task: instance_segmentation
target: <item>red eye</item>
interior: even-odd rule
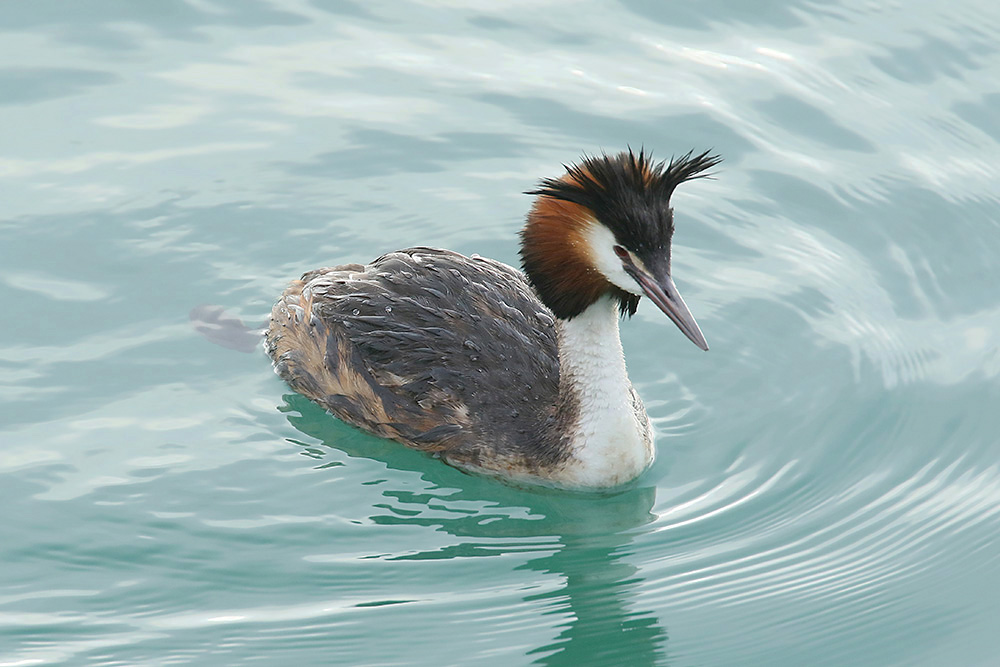
[[[619,245],[614,245],[613,249],[615,253],[619,258],[619,259],[624,260],[629,259],[629,252]]]

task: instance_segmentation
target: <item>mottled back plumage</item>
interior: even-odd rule
[[[501,467],[519,470],[557,463],[564,451],[539,449],[538,443],[558,441],[558,437],[539,437],[558,427],[553,421],[558,398],[559,370],[555,323],[552,313],[542,305],[520,272],[501,263],[483,258],[470,258],[450,251],[419,247],[389,253],[366,266],[350,265],[311,271],[291,285],[274,308],[265,343],[279,374],[294,388],[349,423],[424,450],[440,452],[451,463],[479,468],[482,461],[506,461]]]

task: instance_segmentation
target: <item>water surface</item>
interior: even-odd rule
[[[0,4],[0,301],[7,323],[0,330],[0,665],[434,664],[839,665],[994,665],[1000,649],[995,620],[1000,616],[1000,333],[1000,13],[991,2],[701,2],[411,2],[164,0],[158,3],[33,1]],[[469,475],[341,424],[286,388],[260,351],[246,354],[212,344],[193,329],[188,313],[210,303],[258,327],[288,280],[313,267],[367,259],[409,244],[435,245],[516,262],[516,234],[530,200],[520,193],[585,152],[618,151],[630,143],[662,156],[712,148],[727,158],[716,179],[685,185],[676,195],[675,277],[713,349],[702,354],[647,302],[622,330],[630,371],[658,429],[658,461],[633,489],[606,498],[526,491]]]

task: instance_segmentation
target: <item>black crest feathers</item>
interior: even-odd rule
[[[631,149],[615,155],[584,156],[579,163],[566,166],[567,173],[559,179],[542,179],[538,188],[527,193],[583,206],[614,233],[619,243],[643,257],[669,256],[670,242],[673,231],[673,218],[669,200],[677,186],[686,181],[711,176],[710,169],[721,162],[721,158],[708,151],[695,155],[692,151],[668,161],[653,162],[651,154],[641,150],[636,154]]]
[[[603,294],[611,293],[617,299],[622,316],[635,313],[639,297],[617,288],[591,269],[591,262],[577,252],[587,220],[595,220],[613,232],[616,242],[636,254],[649,269],[658,273],[669,274],[673,216],[669,201],[677,186],[689,180],[711,176],[710,169],[721,162],[721,158],[708,151],[695,155],[693,151],[667,161],[654,162],[651,155],[642,149],[637,154],[630,149],[615,155],[584,156],[578,163],[567,166],[563,177],[542,179],[537,188],[526,193],[538,196],[522,232],[522,266],[539,295],[559,318],[575,317]]]
[[[723,160],[709,151],[694,155],[693,151],[668,161],[653,162],[652,156],[641,149],[638,154],[630,149],[617,155],[583,156],[580,162],[566,166],[567,177],[556,179],[542,179],[537,189],[526,192],[526,194],[546,196],[584,206],[599,214],[610,206],[633,203],[630,198],[637,197],[647,204],[656,203],[667,205],[676,187],[685,181],[712,176],[708,171]]]

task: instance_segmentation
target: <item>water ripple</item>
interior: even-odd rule
[[[167,0],[156,13],[137,3],[97,1],[82,12],[42,1],[0,4],[0,33],[19,61],[0,66],[2,137],[0,296],[10,320],[0,331],[0,498],[4,506],[0,610],[2,664],[321,663],[400,663],[766,665],[994,664],[998,550],[1000,353],[997,263],[999,12],[976,0],[937,5],[796,2],[582,5],[555,1],[412,3],[404,8],[330,0],[223,2]],[[516,232],[528,202],[521,192],[582,151],[615,150],[629,143],[655,149],[658,157],[711,146],[727,158],[717,177],[678,190],[672,267],[713,348],[709,355],[688,347],[648,303],[622,330],[631,373],[654,419],[659,459],[632,489],[599,497],[509,488],[357,432],[286,389],[260,354],[234,354],[195,335],[187,315],[200,304],[220,304],[256,327],[287,279],[307,268],[369,258],[395,247],[431,243],[516,262]]]

